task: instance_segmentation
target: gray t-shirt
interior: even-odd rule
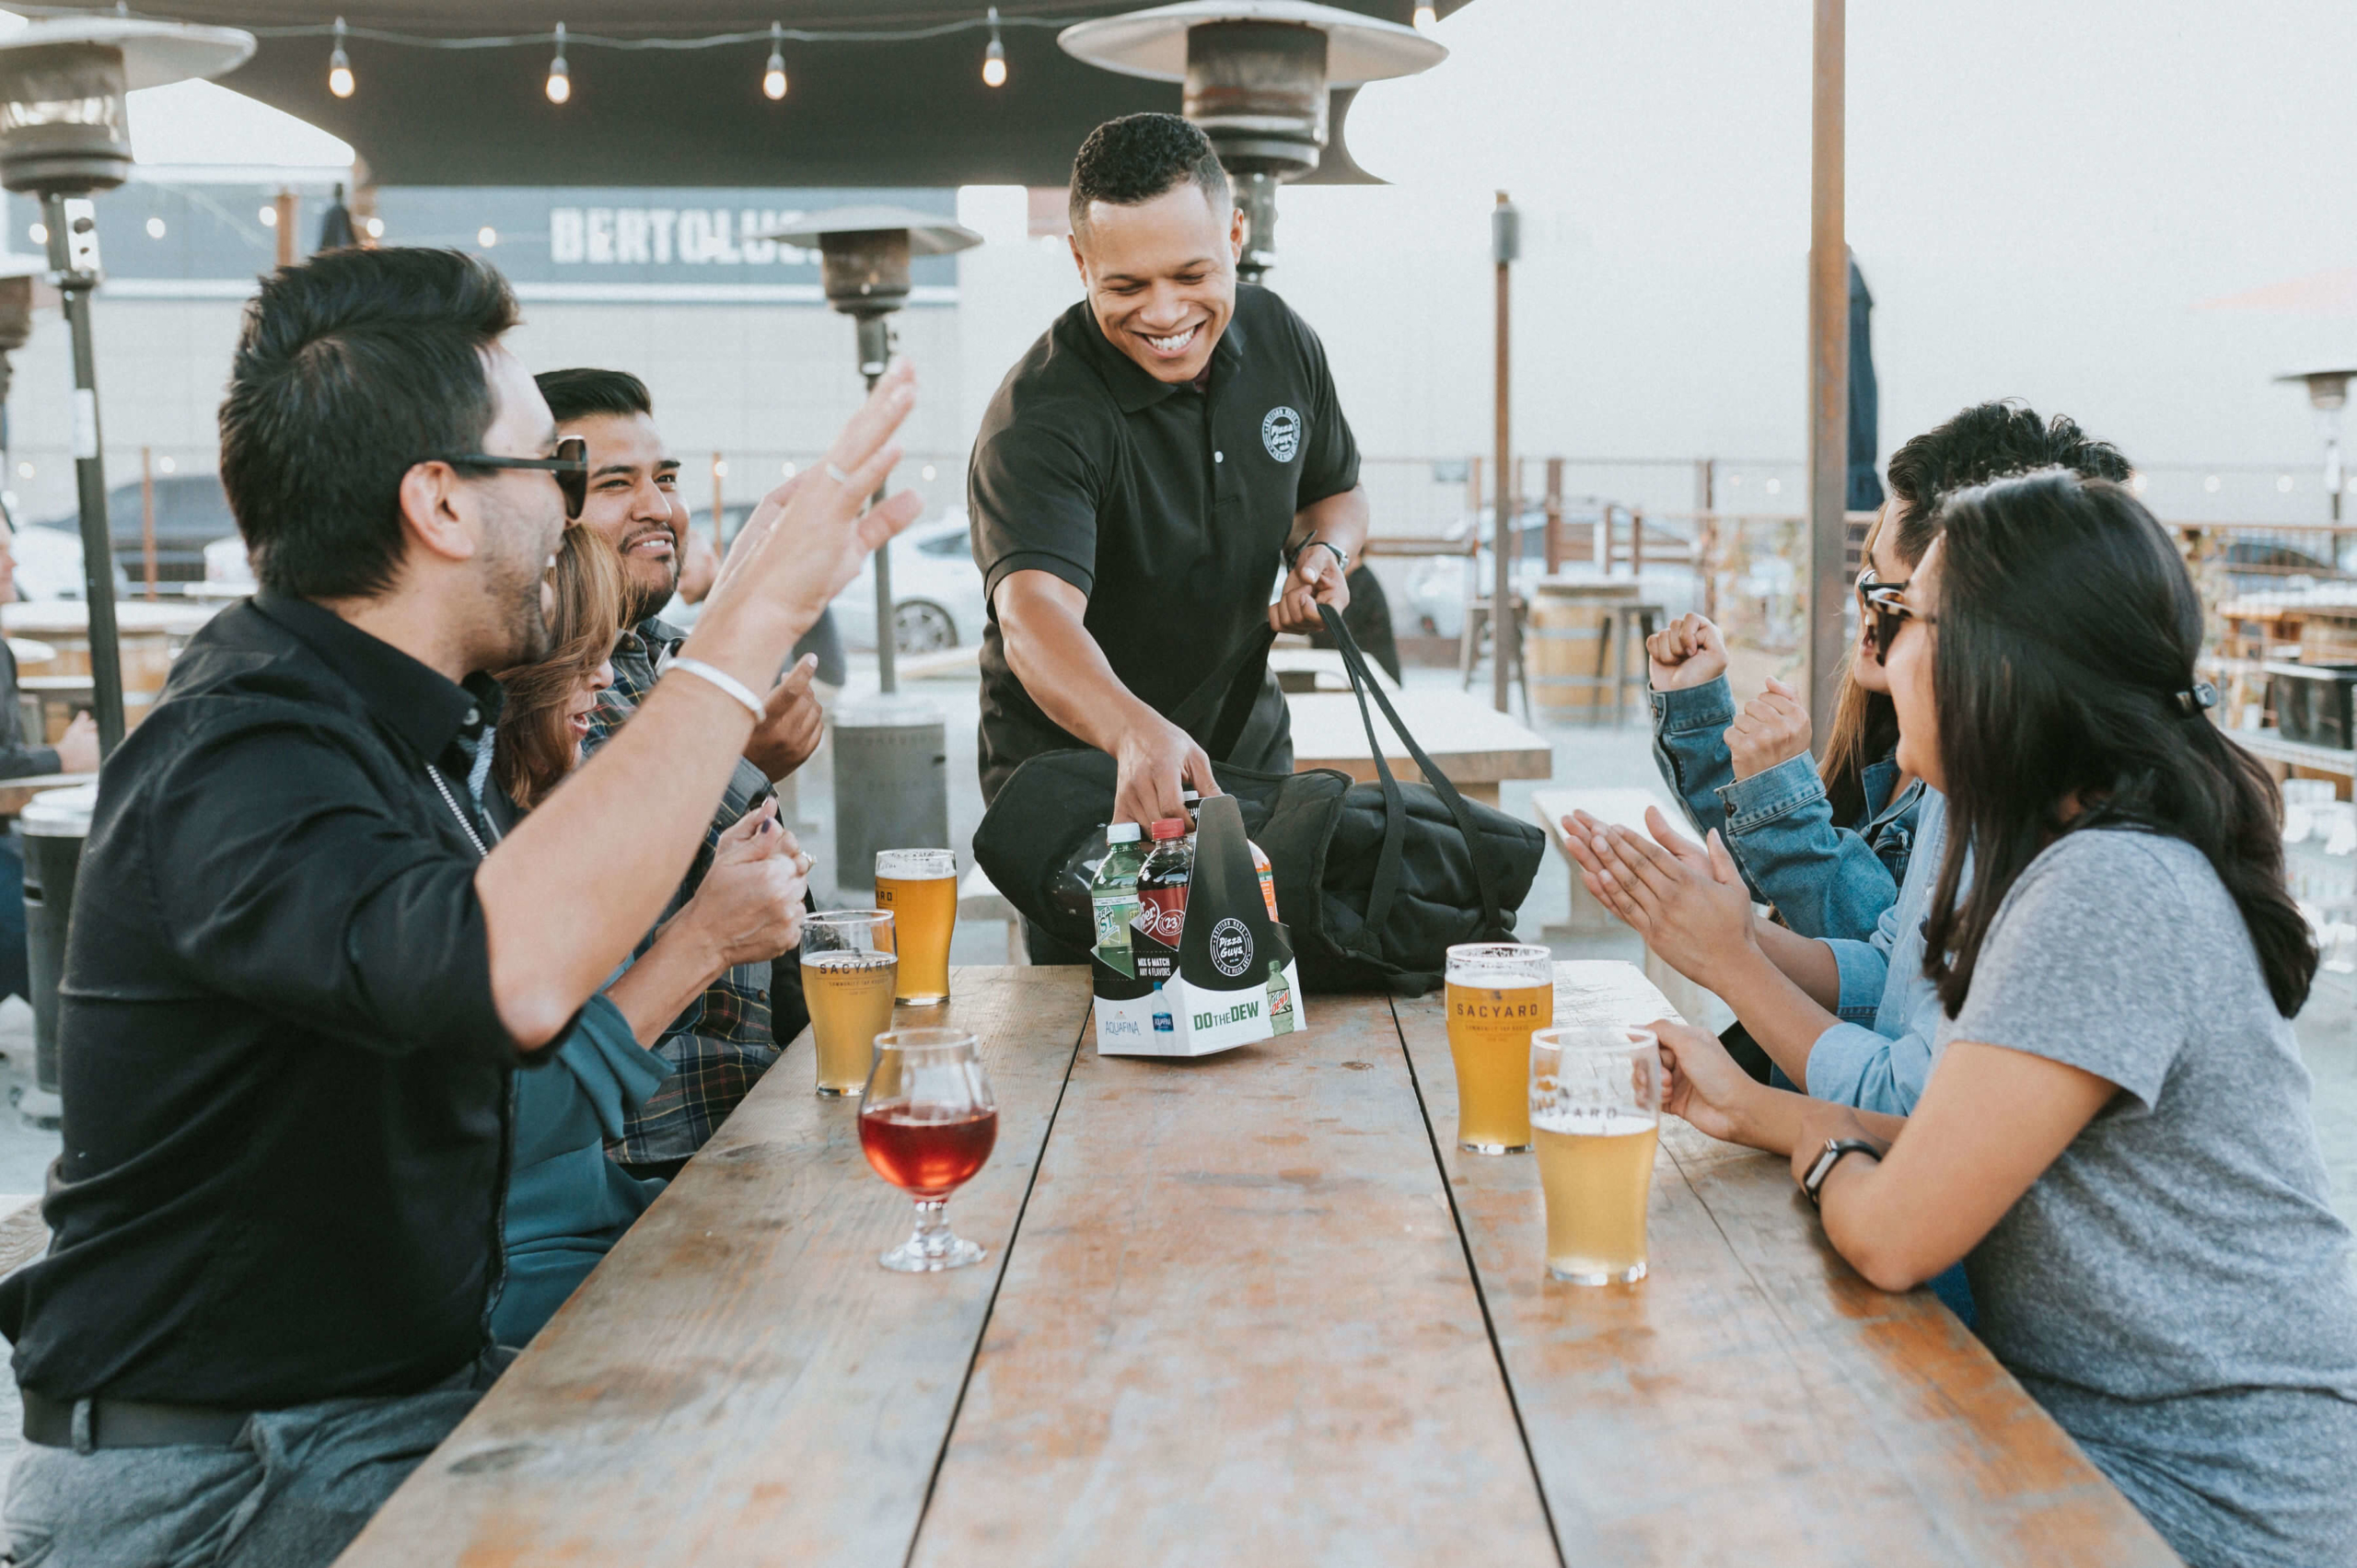
[[[1940,1038],[1997,1045],[2081,1068],[2121,1087],[1966,1260],[1982,1339],[2191,1563],[2357,1563],[2357,1291],[2349,1231],[2335,1215],[2311,1109],[2311,1084],[2288,1022],[2276,1012],[2239,911],[2203,854],[2180,840],[2115,828],[2072,832],[2041,853],[2011,889],[1987,936],[1966,1005]]]

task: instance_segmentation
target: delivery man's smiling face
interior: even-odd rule
[[[1198,184],[1184,179],[1170,190],[1144,203],[1127,205],[1091,202],[1071,242],[1099,328],[1113,344],[1160,381],[1176,385],[1201,375],[1235,310],[1236,264],[1243,241],[1243,215],[1222,202],[1219,211]]]

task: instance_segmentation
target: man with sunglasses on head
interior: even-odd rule
[[[613,684],[599,699],[584,748],[603,746],[633,714],[687,635],[658,617],[679,586],[690,514],[676,487],[679,465],[653,422],[651,393],[638,377],[619,370],[583,367],[543,372],[534,378],[563,435],[586,443],[587,493],[580,521],[616,547],[626,575],[625,632],[612,656]],[[761,961],[732,966],[666,1031],[657,1048],[675,1071],[632,1119],[610,1151],[633,1176],[669,1178],[702,1145],[807,1020],[797,964]],[[810,689],[818,659],[806,655],[765,694],[763,721],[752,731],[672,908],[683,905],[697,891],[722,834],[816,750],[824,716]]]
[[[890,373],[834,444],[826,478],[755,514],[737,562],[630,726],[519,823],[487,776],[499,689],[486,673],[544,656],[546,572],[587,474],[503,337],[517,319],[514,295],[490,267],[453,250],[346,249],[276,272],[248,308],[221,415],[222,478],[261,587],[192,639],[154,712],[103,766],[59,999],[64,1142],[45,1197],[49,1254],[0,1283],[0,1328],[13,1342],[26,1432],[6,1503],[15,1560],[55,1568],[326,1564],[476,1400],[504,1359],[491,1345],[514,1070],[541,1062],[671,899],[764,706],[756,693],[866,554],[917,515],[912,494],[863,512],[914,396],[907,371]]]

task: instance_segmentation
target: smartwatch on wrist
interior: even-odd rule
[[[1821,1188],[1841,1157],[1853,1153],[1864,1153],[1879,1160],[1882,1152],[1881,1145],[1868,1140],[1857,1138],[1829,1139],[1801,1181],[1801,1187],[1814,1207],[1821,1207]]]

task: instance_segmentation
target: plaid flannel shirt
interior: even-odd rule
[[[699,1150],[780,1053],[772,1023],[785,1022],[789,1040],[802,1027],[798,968],[788,970],[788,993],[776,997],[777,1006],[792,1016],[773,1020],[772,965],[753,962],[731,967],[668,1027],[655,1048],[675,1069],[609,1148],[610,1156],[631,1165],[682,1159]],[[585,749],[597,749],[633,713],[656,680],[657,666],[676,652],[685,634],[652,617],[622,635],[612,656],[614,680],[592,715]],[[687,877],[663,914],[666,921],[693,896],[712,863],[717,841],[770,782],[754,765],[740,759]],[[654,940],[651,931],[637,950],[642,955]]]

